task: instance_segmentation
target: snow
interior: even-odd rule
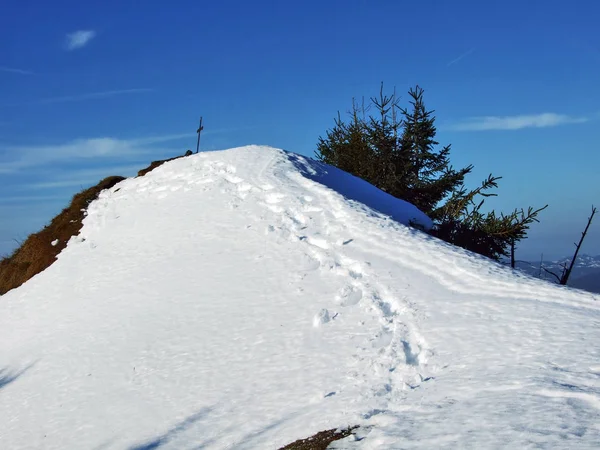
[[[431,222],[413,206],[393,198],[338,170],[300,156],[272,148],[253,146],[217,152],[202,153],[168,162],[143,177],[126,180],[103,192],[90,206],[79,236],[71,240],[52,266],[0,300],[0,448],[163,449],[274,449],[325,429],[361,425],[358,434],[337,442],[332,448],[380,449],[401,448],[595,448],[600,440],[600,297],[536,280],[439,241],[403,224],[414,220],[426,228]]]

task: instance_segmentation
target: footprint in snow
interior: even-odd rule
[[[330,267],[332,271],[337,274],[344,277],[350,277],[356,280],[362,278],[363,274],[363,269],[359,263],[348,258],[342,258],[334,263],[336,264]]]
[[[423,361],[425,355],[422,352],[422,350],[419,345],[414,345],[406,340],[402,340],[403,352],[404,352],[405,360],[406,364],[415,366],[419,366]]]
[[[367,420],[374,416],[387,412],[384,410],[378,409],[374,409],[364,414],[363,413],[363,418]]]
[[[290,208],[286,211],[286,218],[295,225],[299,226],[303,226],[306,225],[307,220],[305,216],[302,214]],[[305,228],[304,226],[303,229]]]
[[[307,243],[311,245],[319,248],[325,250],[329,249],[329,245],[327,241],[325,239],[308,236],[298,236],[298,239],[302,241],[306,241]]]
[[[338,315],[338,313],[334,313],[332,317],[327,309],[322,309],[314,316],[313,321],[313,325],[314,327],[318,327],[335,319]]]
[[[363,292],[360,288],[349,285],[342,288],[336,297],[336,300],[343,306],[353,306],[360,302],[363,296]]]
[[[377,334],[373,340],[372,344],[374,348],[380,348],[389,346],[391,343],[393,338],[393,334],[391,331],[384,328]]]

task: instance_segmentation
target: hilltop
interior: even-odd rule
[[[440,241],[420,231],[432,224],[414,205],[395,199],[354,176],[296,154],[266,147],[253,146],[223,151],[202,153],[170,161],[140,177],[122,180],[100,192],[87,208],[79,233],[68,241],[52,265],[0,298],[0,416],[4,425],[1,448],[151,448],[274,449],[324,430],[359,427],[337,444],[338,448],[484,448],[542,446],[592,448],[600,439],[600,389],[599,380],[600,297],[564,287],[554,286]]]

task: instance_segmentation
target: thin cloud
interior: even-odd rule
[[[159,136],[153,136],[145,138],[132,139],[128,141],[133,145],[138,146],[158,143],[178,140],[181,139],[196,137],[198,135],[195,133],[181,133],[179,134],[174,134]]]
[[[44,181],[27,184],[21,187],[27,190],[34,189],[57,189],[75,186],[87,186],[91,184],[95,184],[100,180],[108,176],[122,176],[126,177],[135,175],[142,168],[142,164],[136,164],[117,166],[109,166],[92,169],[80,169],[57,172],[53,171],[52,174],[57,176]]]
[[[197,138],[197,132],[190,132],[188,133],[173,134],[160,136],[153,136],[145,138],[133,139],[129,141],[133,144],[138,145],[154,144],[169,141],[173,141],[182,139]],[[202,136],[220,134],[233,133],[252,129],[255,127],[245,126],[238,127],[207,129],[202,132]]]
[[[96,32],[92,30],[79,30],[72,33],[66,35],[66,50],[71,51],[85,47],[96,35]]]
[[[80,139],[65,144],[40,146],[12,146],[0,147],[0,173],[7,174],[19,172],[30,168],[64,163],[74,164],[79,163],[102,161],[110,161],[114,158],[121,160],[128,159],[130,160],[165,151],[170,151],[174,149],[154,146],[154,144],[177,140],[181,138],[183,134],[159,136],[148,138],[127,140],[111,138],[102,138]]]
[[[4,66],[0,66],[0,72],[13,73],[13,74],[26,75],[33,75],[34,73],[33,71],[16,68],[8,67]]]
[[[182,154],[184,149],[191,148],[196,142],[196,133],[182,133],[127,139],[109,138],[111,137],[80,139],[57,145],[18,146],[0,145],[0,174],[17,174],[26,170],[30,171],[53,166],[53,173],[62,168],[69,167],[69,177],[58,180],[46,179],[36,179],[37,186],[32,183],[31,187],[62,187],[81,184],[86,180],[109,172],[120,175],[127,175],[128,171],[132,173],[140,170],[143,166],[131,165],[138,162],[147,162],[148,155],[167,154]],[[211,135],[215,134],[232,133],[236,131],[248,129],[249,127],[209,129],[205,132]],[[115,160],[129,165],[109,168],[99,167],[99,165],[114,163]],[[74,165],[79,165],[79,169],[72,170]],[[183,140],[187,140],[187,145],[184,145]]]
[[[40,183],[34,183],[25,187],[31,189],[58,189],[76,186],[88,187],[90,185],[98,183],[102,179],[100,178],[84,177],[86,178],[79,178],[62,181],[52,181]],[[112,172],[106,171],[107,176],[111,176]]]
[[[111,90],[98,92],[86,93],[76,95],[56,97],[44,98],[32,101],[17,103],[7,103],[0,105],[4,107],[13,107],[50,104],[72,102],[76,102],[101,99],[122,95],[140,94],[154,92],[154,89],[150,88],[134,88],[130,89]]]
[[[43,99],[33,102],[36,104],[46,104],[70,102],[74,102],[111,97],[121,95],[135,94],[151,92],[154,90],[150,88],[135,88],[131,89],[113,90],[99,92],[80,94],[71,96],[55,97]]]
[[[43,202],[55,200],[61,200],[65,196],[52,195],[54,196],[20,196],[4,197],[0,197],[0,204],[12,203],[16,203],[21,204],[25,202]]]
[[[561,114],[549,113],[541,113],[543,114],[531,115],[501,116],[486,116],[469,118],[461,122],[452,125],[448,128],[455,131],[477,131],[500,130],[518,130],[528,128],[543,128],[554,127],[562,125],[589,122],[589,117],[575,117]]]
[[[460,55],[451,61],[447,64],[447,67],[449,67],[457,63],[463,59],[471,55],[475,50],[475,48],[471,48],[471,49]]]

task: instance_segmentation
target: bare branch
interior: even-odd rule
[[[566,285],[570,276],[576,261],[578,254],[592,222],[593,218],[597,211],[597,210],[592,204],[592,212],[589,218],[586,226],[583,232],[580,240],[578,244],[575,244],[576,248],[575,252],[568,268],[564,264],[564,271],[562,276],[560,280],[560,285]]]
[[[543,270],[552,275],[556,278],[559,283],[561,282],[561,278],[556,274],[553,272],[549,270],[544,267],[542,267]]]

